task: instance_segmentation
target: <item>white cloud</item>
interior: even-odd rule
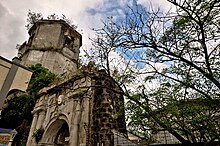
[[[147,7],[152,6],[154,10],[155,9],[160,8],[160,10],[164,11],[162,12],[167,12],[172,9],[173,12],[175,10],[174,6],[170,5],[172,4],[170,3],[166,0],[137,0],[137,3]]]
[[[57,0],[37,0],[39,1],[31,0],[23,0],[18,2],[14,0],[0,0],[0,20],[1,24],[0,29],[0,55],[9,59],[12,59],[17,54],[17,50],[15,48],[16,44],[20,44],[28,39],[28,34],[26,28],[24,27],[26,22],[27,14],[29,8],[33,12],[38,12],[42,13],[45,17],[48,15],[55,13],[58,15],[62,15],[63,13],[66,17],[71,19],[78,27],[78,28],[84,30],[80,33],[83,33],[83,46],[90,48],[90,42],[88,37],[93,35],[94,32],[91,31],[91,28],[100,28],[102,25],[101,20],[105,20],[107,16],[114,15],[121,12],[121,10],[117,8],[127,5],[133,1],[131,0],[126,2],[126,0],[118,0],[113,2],[110,0],[74,0],[76,1],[68,0],[63,1]]]
[[[93,36],[94,32],[90,28],[101,28],[102,24],[101,20],[105,20],[107,16],[123,16],[123,11],[128,5],[131,6],[136,2],[132,0],[113,0],[115,1],[107,0],[67,0],[63,1],[57,0],[37,0],[39,1],[31,0],[23,0],[18,2],[14,0],[0,0],[0,23],[1,21],[0,30],[0,55],[9,59],[12,59],[17,54],[17,50],[15,48],[16,44],[21,44],[28,39],[28,34],[26,28],[24,27],[26,23],[27,13],[29,9],[33,12],[38,12],[42,13],[45,17],[48,15],[55,13],[58,15],[65,15],[73,21],[73,23],[77,25],[79,29],[82,29],[83,43],[83,47],[91,48],[90,42],[88,38],[89,36]],[[167,3],[157,0],[158,1],[152,0],[152,3],[157,4],[157,3],[167,6]],[[138,0],[138,2],[142,4],[146,4],[147,0]]]
[[[1,21],[0,30],[0,47],[1,55],[9,58],[13,57],[17,53],[15,49],[16,44],[20,41],[19,35],[17,37],[17,34],[20,34],[22,32],[20,26],[21,24],[22,26],[22,20],[16,19],[16,16],[8,9],[3,5],[0,2],[0,23]],[[14,37],[16,36],[17,38]]]
[[[42,13],[45,17],[48,15],[55,13],[58,15],[65,15],[72,20],[74,24],[78,25],[78,28],[83,30],[83,43],[84,45],[89,43],[88,36],[91,32],[90,28],[100,26],[100,15],[93,16],[86,11],[92,8],[96,8],[102,5],[102,0],[85,0],[81,1],[81,0],[76,1],[68,0],[64,1],[56,0],[40,0],[36,1],[32,0],[23,0],[20,2],[16,2],[13,0],[2,0],[0,3],[0,23],[1,21],[0,30],[0,55],[6,58],[11,59],[18,54],[15,48],[16,44],[20,44],[28,39],[28,35],[27,31],[25,27],[27,15],[29,9],[33,12],[38,12]]]

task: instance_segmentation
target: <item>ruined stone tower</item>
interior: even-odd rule
[[[79,49],[82,43],[81,39],[81,35],[62,20],[41,20],[34,25],[29,31],[30,37],[28,43],[24,43],[19,50],[19,54],[23,64],[26,65],[39,63],[48,68],[55,73],[62,74],[65,72],[73,73],[72,76],[55,83],[50,86],[43,89],[38,93],[36,104],[32,112],[33,116],[33,119],[27,143],[27,146],[111,146],[120,145],[120,141],[115,136],[116,133],[127,137],[124,110],[124,101],[121,89],[107,73],[103,70],[99,70],[95,67],[94,63],[90,63],[86,66],[78,66],[79,53]],[[40,140],[38,141],[32,136],[38,134],[40,135]],[[128,143],[124,144],[127,146]]]
[[[27,66],[33,64],[39,63],[53,72],[57,74],[62,74],[68,72],[75,72],[78,66],[79,50],[82,44],[82,37],[79,33],[66,23],[61,20],[42,20],[37,22],[33,25],[29,31],[30,36],[28,42],[23,44],[20,48],[18,53],[18,57],[22,60],[22,64]]]

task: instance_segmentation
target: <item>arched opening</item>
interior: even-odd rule
[[[65,122],[59,130],[56,136],[54,143],[59,146],[67,146],[69,141],[69,135],[70,137],[69,132],[69,128],[66,122]]]
[[[56,120],[51,124],[50,125],[46,130],[43,136],[43,138],[41,142],[40,143],[45,145],[62,146],[68,146],[69,144],[69,127],[66,121],[61,119],[57,120]]]

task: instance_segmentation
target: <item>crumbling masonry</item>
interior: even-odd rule
[[[79,56],[79,49],[82,44],[82,38],[80,34],[62,20],[41,20],[34,24],[29,32],[30,37],[27,43],[24,43],[19,50],[19,56],[22,60],[22,64],[26,65],[39,63],[48,68],[53,72],[67,77],[58,81],[57,81],[50,86],[41,90],[38,94],[37,99],[38,99],[33,111],[33,119],[28,139],[27,146],[53,146],[57,145],[68,146],[113,146],[119,143],[114,143],[114,133],[116,132],[127,137],[124,111],[124,100],[120,88],[109,75],[108,76],[104,70],[98,70],[93,63],[90,63],[86,66],[78,66]],[[32,136],[37,134],[40,136],[38,141]]]

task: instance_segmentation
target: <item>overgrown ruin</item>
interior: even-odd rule
[[[133,146],[136,145],[127,140],[121,142],[117,139],[127,139],[127,134],[125,120],[124,105],[124,101],[121,88],[114,81],[104,70],[98,70],[91,61],[87,66],[79,66],[79,49],[82,44],[82,35],[79,33],[62,20],[40,20],[32,26],[29,32],[30,37],[27,43],[24,43],[19,50],[19,56],[22,60],[22,64],[26,65],[39,63],[51,70],[53,72],[60,75],[65,75],[65,78],[55,82],[50,86],[41,90],[37,96],[37,102],[32,112],[33,116],[33,119],[27,143],[27,146],[53,146],[57,145],[64,146],[111,146],[120,145]]]

